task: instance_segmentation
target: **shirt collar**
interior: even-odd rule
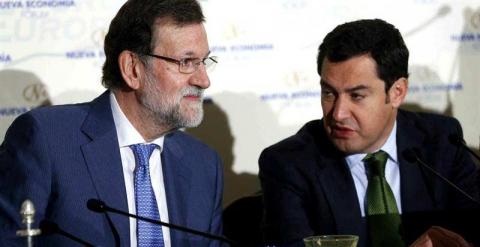
[[[145,143],[146,142],[139,132],[135,128],[128,119],[123,112],[120,107],[113,92],[110,92],[110,103],[111,107],[117,135],[119,146],[120,148],[129,146],[134,144]],[[161,152],[163,146],[164,140],[164,136],[162,136],[150,142],[159,146]]]
[[[396,164],[398,164],[397,150],[396,143],[396,137],[397,125],[395,120],[392,130],[389,135],[386,142],[385,143],[381,148],[375,151],[382,150],[384,151],[389,155],[389,159],[393,161]],[[350,169],[357,165],[363,164],[362,159],[368,154],[366,153],[356,153],[358,154],[354,154],[346,156],[345,159]]]

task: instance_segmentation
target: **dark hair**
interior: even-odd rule
[[[402,77],[408,78],[408,62],[409,52],[398,29],[392,25],[380,19],[374,19],[372,20],[361,20],[345,23],[336,27],[334,30],[327,34],[318,50],[317,65],[318,74],[321,75],[322,66],[325,58],[332,62],[341,62],[360,55],[369,54],[375,61],[377,65],[377,76],[385,82],[385,89],[388,90],[395,81]]]
[[[104,48],[106,59],[103,70],[102,84],[107,88],[121,88],[127,86],[121,75],[118,63],[118,56],[122,51],[127,50],[134,52],[140,55],[152,53],[154,42],[152,36],[155,24],[158,19],[167,19],[180,26],[187,24],[200,23],[204,22],[204,16],[200,4],[195,0],[128,0],[120,9],[112,21],[105,39]],[[142,60],[145,64],[146,60]]]

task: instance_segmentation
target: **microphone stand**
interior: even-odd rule
[[[417,154],[418,151],[414,148],[412,149],[408,149],[403,151],[403,154],[406,160],[412,163],[416,163],[419,164],[424,167],[437,177],[444,181],[446,183],[471,201],[480,206],[480,202],[474,198],[462,189],[460,188],[448,179],[442,175],[430,166],[420,159],[418,155]]]
[[[170,228],[197,235],[205,237],[212,239],[219,240],[228,243],[233,246],[238,246],[233,241],[224,237],[196,230],[181,226],[152,219],[122,211],[111,207],[107,206],[103,201],[95,199],[89,199],[87,202],[87,207],[91,210],[98,213],[102,213],[107,211],[130,217],[144,221],[154,224],[165,226]]]

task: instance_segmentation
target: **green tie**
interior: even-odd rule
[[[385,165],[389,155],[385,152],[381,150],[372,154],[368,154],[363,160],[367,167],[369,172],[366,196],[367,205],[366,209],[367,219],[371,245],[373,247],[381,247],[388,246],[394,247],[405,246],[400,233],[401,225],[401,220],[393,193],[385,178]]]

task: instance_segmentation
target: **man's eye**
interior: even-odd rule
[[[364,95],[358,94],[354,93],[356,94],[351,94],[351,98],[356,101],[364,99],[365,97]]]
[[[187,59],[183,59],[182,62],[185,65],[189,66],[198,64],[200,60],[195,58],[185,58]]]
[[[321,95],[323,96],[327,96],[332,95],[334,94],[330,91],[326,90],[321,90]]]
[[[333,92],[326,90],[322,90],[321,93],[321,98],[324,99],[331,99],[335,97],[335,94],[334,96]]]

